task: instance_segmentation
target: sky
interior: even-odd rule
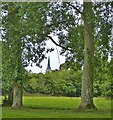
[[[55,48],[53,49],[55,50],[50,53],[46,55],[46,57],[50,56],[50,65],[52,70],[59,69],[60,64],[65,63],[65,56],[61,56],[60,54],[61,48],[57,46],[50,40],[48,40],[47,42],[46,40],[47,48]],[[48,60],[49,59],[44,59],[41,64],[42,66],[42,68],[37,67],[34,63],[32,67],[30,66],[29,66],[25,69],[29,70],[27,71],[31,70],[33,74],[34,73],[45,73],[46,71]],[[58,37],[57,36],[53,36],[51,33],[51,37],[57,42],[58,41]],[[111,56],[109,54],[108,59],[109,62],[111,60]],[[111,33],[112,35],[113,33],[113,27]],[[112,37],[111,39],[113,39]],[[59,60],[60,58],[60,62]]]
[[[61,56],[60,54],[61,48],[57,46],[53,43],[51,42],[53,41],[50,40],[46,41],[47,47],[48,48],[52,48],[50,47],[54,48],[54,52],[53,50],[52,52],[47,54],[46,57],[50,56],[50,65],[52,70],[59,69],[60,64],[64,63],[65,61],[65,56]],[[34,73],[44,73],[45,72],[47,67],[48,59],[44,59],[41,64],[42,66],[42,68],[37,67],[34,63],[32,67],[30,66],[29,66],[25,69],[29,70],[27,71],[31,70],[33,74]],[[52,37],[56,42],[58,40],[57,36],[52,36]]]

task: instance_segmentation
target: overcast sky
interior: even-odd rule
[[[60,54],[61,48],[57,46],[53,43],[51,42],[53,41],[49,40],[45,43],[47,44],[47,48],[49,48],[53,47],[54,49],[54,51],[46,55],[47,58],[49,54],[50,58],[50,65],[52,70],[59,69],[60,64],[64,63],[65,61],[65,56],[61,56]],[[25,69],[30,70],[34,73],[38,73],[43,72],[44,73],[46,71],[48,59],[44,59],[46,60],[43,60],[42,64],[41,62],[42,68],[40,68],[38,67],[33,64],[32,68],[31,66],[30,66]],[[57,36],[52,36],[55,41],[59,40],[58,39]],[[59,60],[60,57],[60,62]]]
[[[50,53],[46,55],[46,57],[50,56],[50,65],[52,70],[59,69],[60,64],[64,63],[65,61],[65,56],[61,56],[60,54],[61,48],[57,46],[53,43],[51,42],[53,41],[49,40],[45,43],[47,44],[47,48],[52,48],[50,47],[55,48],[53,49],[55,50]],[[39,72],[44,73],[45,72],[47,67],[48,59],[44,59],[46,60],[43,60],[42,64],[41,62],[42,68],[40,68],[36,66],[35,65],[34,63],[32,67],[30,66],[26,68],[28,71],[31,70],[33,74],[34,73],[41,73]],[[58,40],[57,36],[55,36],[51,35],[54,40],[57,41],[58,41]],[[108,61],[110,61],[111,60],[111,56],[109,54]],[[60,59],[60,63],[59,62],[59,57]],[[113,30],[112,28],[112,32],[113,34]]]

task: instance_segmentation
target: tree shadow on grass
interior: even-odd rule
[[[43,109],[48,110],[46,109],[51,110],[75,110],[70,108],[65,108],[53,107],[44,107],[32,106],[23,106],[24,109]]]

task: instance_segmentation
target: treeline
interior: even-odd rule
[[[60,70],[54,70],[47,72],[43,74],[44,73],[35,74],[37,73],[30,73],[24,70],[23,80],[23,91],[24,95],[33,94],[39,95],[43,95],[62,96],[77,97],[81,96],[81,85],[83,77],[83,71],[77,68],[77,66],[71,63],[71,65],[68,61],[60,66]],[[102,96],[107,97],[113,97],[112,88],[113,90],[112,75],[112,68],[108,66],[110,66],[112,62],[105,61],[100,59],[100,61],[98,60],[97,62],[97,59],[95,65],[94,83],[93,89],[94,91],[93,93],[94,97]],[[2,85],[3,88],[2,89],[3,95],[7,97],[8,93],[10,97],[12,93],[9,94],[9,91],[11,92],[13,87],[13,83],[10,81],[3,80]]]
[[[81,81],[82,73],[81,71],[77,71],[76,74],[73,70],[69,70],[63,69],[65,70],[54,71],[50,71],[44,74],[30,74],[30,79],[28,83],[24,86],[24,90],[29,93],[40,93],[45,95],[62,96],[80,96],[81,88]]]
[[[41,74],[30,73],[29,76],[29,80],[24,85],[24,94],[40,94],[44,95],[61,96],[77,97],[81,96],[81,84],[82,78],[83,80],[82,73],[84,71],[77,70],[76,72],[72,69],[69,70],[65,69],[61,69],[63,70],[59,70],[47,72],[45,74],[39,73]],[[102,74],[98,73],[98,74],[99,75],[95,74],[94,85],[94,96],[97,97],[99,96],[110,97],[112,96],[112,92],[111,91],[112,87],[111,85],[110,78],[106,75],[108,74],[106,71],[106,74]]]
[[[61,96],[76,97],[80,97],[81,95],[81,85],[83,77],[83,70],[77,68],[77,65],[72,63],[66,62],[60,66],[60,70],[49,71],[43,74],[44,73],[35,74],[37,73],[31,73],[27,72],[24,68],[23,83],[23,91],[24,95],[42,95],[47,96],[45,95],[54,96]],[[99,60],[96,60],[95,67],[94,81],[93,90],[93,96],[96,97],[102,96],[103,97],[109,97],[113,98],[113,94],[112,89],[113,91],[112,73],[112,69],[111,64],[113,61],[107,62],[109,61],[101,60],[101,58],[99,62]],[[2,83],[2,95],[6,97],[5,98],[3,101],[4,105],[12,105],[13,97],[13,85],[14,85],[10,80],[8,81],[4,79]]]

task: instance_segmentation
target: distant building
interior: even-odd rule
[[[48,62],[46,71],[51,71],[50,62],[50,56],[48,56]]]

